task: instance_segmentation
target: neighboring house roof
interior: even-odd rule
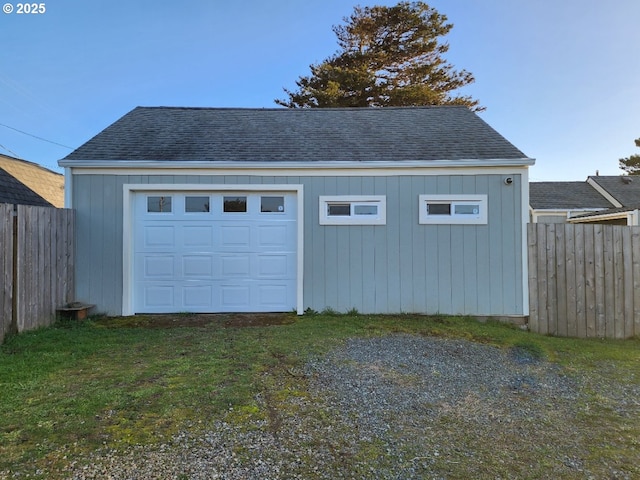
[[[640,220],[639,216],[640,212],[637,208],[627,207],[623,207],[619,208],[614,208],[592,212],[588,212],[583,214],[573,216],[566,221],[569,223],[607,223],[615,221],[623,221],[627,225],[638,225]]]
[[[605,197],[607,194],[614,198],[620,205],[614,205],[616,206],[636,208],[640,206],[640,176],[634,176],[623,175],[619,176],[591,176],[586,180],[593,185],[596,190],[599,186],[604,192]]]
[[[578,215],[573,216],[572,219],[578,219],[592,217],[607,215],[613,215],[624,214],[636,210],[631,207],[621,207],[619,208],[613,208],[594,211],[582,213]]]
[[[156,107],[137,107],[63,159],[60,165],[73,165],[74,161],[143,161],[268,162],[361,161],[375,162],[458,160],[506,160],[528,164],[534,163],[474,113],[464,106],[316,109],[235,109]]]
[[[0,203],[40,206],[50,207],[53,205],[0,167]]]
[[[23,184],[29,189],[48,202],[49,206],[54,206],[61,209],[64,205],[64,176],[60,174],[47,169],[35,163],[19,159],[4,155],[0,155],[0,168]]]
[[[612,208],[614,205],[605,198],[586,182],[573,181],[575,182],[562,181],[560,182],[532,182],[529,184],[530,192],[530,206],[534,209],[556,209],[560,210],[565,209],[603,209]]]

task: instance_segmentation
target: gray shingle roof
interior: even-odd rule
[[[52,204],[43,198],[14,177],[1,168],[0,169],[0,203],[4,203],[39,206],[52,207]]]
[[[640,176],[590,176],[589,179],[594,181],[625,207],[630,207],[635,208],[640,207]]]
[[[560,181],[558,182],[532,182],[529,184],[530,192],[530,206],[535,209],[605,209],[613,207],[611,203],[586,182],[568,182]]]
[[[137,107],[67,156],[62,160],[103,161],[117,160],[134,161],[252,161],[277,162],[300,161],[402,161],[527,159],[525,155],[475,114],[463,106],[435,107],[323,109],[234,109],[155,107]]]

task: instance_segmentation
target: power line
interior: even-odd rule
[[[70,150],[73,150],[73,148],[66,145],[65,145],[52,141],[46,139],[29,133],[7,125],[0,123],[0,126],[10,129],[23,134],[37,139],[46,142],[62,147],[66,148]],[[11,151],[4,147],[2,148],[4,148],[9,151]]]
[[[0,148],[4,149],[5,150],[15,157],[18,158],[20,158],[19,155],[14,152],[8,148],[1,144],[0,143]]]

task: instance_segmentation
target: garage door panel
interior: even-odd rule
[[[205,278],[212,278],[214,271],[214,260],[213,255],[184,255],[182,258],[182,274],[185,279],[196,278],[200,277]]]
[[[288,266],[289,262],[289,256],[285,254],[265,254],[257,256],[257,263],[258,267],[257,276],[261,278],[266,277],[284,277],[291,273]]]
[[[211,248],[214,244],[214,229],[212,225],[184,225],[182,228],[182,245],[187,248]]]
[[[232,311],[249,311],[251,303],[250,287],[249,285],[243,285],[227,284],[220,286],[220,303],[223,310]]]
[[[182,290],[183,300],[182,304],[185,308],[186,311],[195,311],[199,309],[206,308],[204,309],[210,308],[213,302],[213,285],[185,285]]]
[[[144,266],[143,270],[145,279],[156,279],[163,278],[170,279],[174,278],[176,274],[175,263],[175,255],[166,254],[164,255],[148,255],[142,258]]]
[[[155,313],[158,309],[171,308],[175,303],[175,287],[172,285],[146,285],[144,288],[144,312]]]
[[[258,294],[260,305],[267,307],[275,307],[280,306],[284,308],[285,306],[290,304],[288,296],[288,289],[286,284],[282,284],[278,285],[262,285],[258,286]]]
[[[250,226],[243,225],[243,226],[236,225],[232,226],[228,225],[223,225],[220,227],[221,235],[221,240],[220,245],[222,248],[229,247],[235,248],[240,246],[247,247],[250,245],[251,234],[251,230]]]
[[[259,225],[257,228],[257,232],[258,246],[267,247],[280,247],[284,248],[288,245],[290,245],[287,224],[281,225]]]
[[[142,248],[174,248],[176,244],[176,226],[172,225],[148,225],[144,227],[143,242]]]
[[[245,278],[249,278],[251,275],[251,263],[250,256],[246,254],[242,254],[240,255],[224,255],[220,257],[221,267],[221,277],[225,278],[233,276]]]

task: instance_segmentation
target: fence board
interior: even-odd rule
[[[565,285],[567,300],[567,310],[566,319],[568,336],[577,336],[577,313],[576,290],[576,257],[574,237],[575,235],[575,225],[563,225],[558,228],[564,228],[564,242],[566,250],[566,275],[567,281]],[[548,308],[553,309],[556,307],[551,303],[555,300],[550,298],[550,304]]]
[[[623,289],[624,299],[623,306],[622,333],[621,338],[625,338],[632,335],[633,327],[633,270],[631,235],[631,230],[627,228],[622,228],[622,242],[623,252],[622,256],[623,264]]]
[[[562,336],[567,336],[567,324],[566,320],[567,312],[567,290],[561,287],[566,284],[567,279],[566,262],[566,247],[561,235],[563,230],[554,228],[554,240],[556,244],[556,260],[555,264],[556,272],[556,286],[555,293],[557,301],[557,327],[556,334]]]
[[[614,305],[615,313],[613,325],[613,338],[622,338],[624,334],[624,260],[623,256],[622,227],[616,225],[613,229],[614,245],[614,251],[613,255],[614,261]]]
[[[13,270],[13,205],[5,204],[0,204],[0,279],[2,283],[0,287],[0,343],[2,343],[6,335],[11,332],[12,328],[13,308],[13,288],[12,284]]]
[[[632,254],[632,266],[633,288],[633,324],[631,327],[633,335],[640,335],[640,229],[633,229],[631,234]]]
[[[585,280],[584,284],[585,288],[585,326],[586,328],[585,337],[596,337],[597,326],[596,325],[596,299],[595,276],[595,252],[594,237],[595,233],[594,229],[584,229],[584,276]]]
[[[575,266],[575,300],[576,304],[575,315],[575,336],[582,338],[586,337],[586,316],[585,299],[586,299],[585,284],[585,225],[575,225],[574,248]],[[580,246],[582,247],[579,251],[575,246]]]
[[[614,256],[614,251],[613,226],[605,229],[603,225],[604,233],[604,241],[603,245],[604,253],[604,294],[605,316],[605,338],[615,338],[614,326],[615,312],[615,303]]]
[[[557,275],[555,265],[556,250],[555,233],[555,229],[554,224],[548,224],[546,231],[546,249],[547,269],[546,267],[547,277],[546,285],[547,289],[547,298],[556,298],[557,285]],[[557,325],[557,309],[552,309],[546,308],[547,322],[547,327],[546,332],[551,335],[556,335],[558,330]]]
[[[539,260],[538,269],[538,279],[542,278],[546,279],[544,283],[538,283],[539,303],[539,315],[538,324],[539,332],[543,334],[548,334],[549,330],[548,319],[548,303],[547,301],[548,293],[546,280],[547,276],[547,269],[546,234],[545,229],[539,229],[537,232],[537,243],[540,247],[538,259]]]
[[[530,224],[528,230],[530,329],[539,333],[586,338],[627,338],[640,335],[640,227],[604,225]]]
[[[536,232],[534,229],[534,224],[528,224],[528,253],[529,288],[530,310],[529,308],[530,317],[529,324],[531,329],[535,331],[539,331],[539,314],[538,291],[538,273],[537,269],[539,264],[538,253],[538,249],[536,248]]]
[[[605,299],[605,273],[604,250],[604,231],[602,225],[594,225],[594,260],[595,282],[594,288],[595,293],[596,336],[600,338],[605,337],[605,324],[606,320]]]

